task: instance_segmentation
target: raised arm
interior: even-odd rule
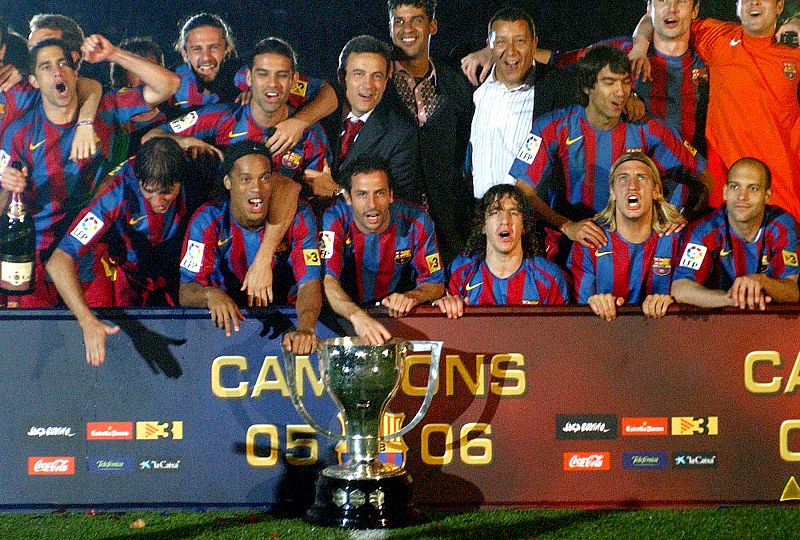
[[[104,36],[94,33],[86,38],[82,46],[82,50],[85,60],[91,63],[96,63],[102,61],[109,61],[117,64],[122,68],[135,74],[144,84],[144,99],[150,106],[158,105],[173,96],[180,84],[180,78],[174,73],[159,65],[113,45]]]
[[[338,100],[335,91],[327,82],[323,82],[318,94],[308,103],[300,109],[296,111],[294,115],[279,123],[275,126],[276,130],[266,143],[273,154],[283,154],[294,146],[301,138],[305,130],[311,125],[333,113],[338,108]]]
[[[102,85],[91,78],[79,77],[77,81],[77,93],[80,106],[75,134],[71,147],[69,159],[76,161],[92,158],[97,149],[97,137],[93,125],[102,94]]]
[[[647,54],[650,44],[653,39],[654,30],[652,21],[646,13],[640,20],[633,34],[632,39],[633,46],[628,56],[632,63],[633,79],[635,80],[641,76],[641,80],[645,81],[651,79],[650,70],[650,63]]]

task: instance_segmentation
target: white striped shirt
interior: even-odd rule
[[[534,86],[525,84],[509,89],[502,83],[496,81],[493,70],[486,80],[474,93],[475,112],[472,120],[470,140],[472,148],[472,172],[475,198],[480,198],[494,185],[502,183],[515,184],[515,179],[508,175],[517,152],[526,139],[531,129],[533,118]]]

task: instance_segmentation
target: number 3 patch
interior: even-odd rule
[[[438,252],[431,255],[426,256],[426,260],[428,268],[430,273],[434,273],[437,271],[441,270],[441,263],[439,254]]]

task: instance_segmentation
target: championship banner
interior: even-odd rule
[[[423,421],[406,435],[381,445],[381,460],[405,466],[412,476],[415,499],[419,505],[469,507],[488,505],[639,506],[742,503],[791,503],[800,498],[800,410],[797,406],[800,366],[797,306],[772,307],[766,312],[680,310],[660,320],[646,320],[636,308],[624,307],[616,320],[608,324],[581,307],[469,307],[464,318],[451,321],[432,308],[418,308],[410,318],[381,320],[393,334],[404,339],[444,341],[435,396]],[[289,398],[289,385],[296,385],[310,413],[330,431],[341,432],[340,418],[320,379],[316,356],[297,358],[295,380],[288,379],[280,351],[280,338],[295,322],[293,309],[250,312],[240,331],[228,338],[211,324],[207,310],[103,310],[104,321],[119,324],[123,331],[109,338],[106,363],[97,369],[86,364],[81,329],[69,312],[61,310],[5,310],[0,316],[0,347],[5,361],[0,412],[7,426],[0,447],[4,478],[0,488],[0,504],[4,509],[178,507],[306,507],[313,501],[315,480],[321,468],[347,459],[347,448],[322,437],[300,419]],[[383,421],[382,433],[395,433],[416,413],[426,392],[430,356],[408,355],[401,386]],[[317,325],[320,339],[342,335],[334,321]]]

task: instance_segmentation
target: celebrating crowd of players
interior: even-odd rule
[[[283,343],[301,355],[316,348],[315,326],[324,301],[368,343],[384,343],[391,335],[365,308],[381,303],[394,318],[431,301],[450,318],[461,317],[467,304],[587,304],[601,319],[613,320],[622,304],[640,304],[645,315],[658,318],[676,301],[702,306],[764,309],[767,303],[798,301],[797,225],[800,211],[800,120],[796,41],[774,35],[784,0],[738,0],[740,24],[698,19],[698,0],[652,0],[632,37],[614,38],[576,52],[538,50],[534,21],[522,10],[504,7],[488,23],[487,47],[462,59],[462,72],[429,55],[430,38],[437,32],[436,0],[388,0],[389,26],[393,47],[371,36],[354,36],[339,54],[338,88],[300,73],[294,49],[281,38],[265,37],[240,61],[227,22],[205,12],[186,19],[175,46],[185,62],[169,72],[160,46],[148,38],[128,39],[116,46],[97,33],[86,37],[74,20],[60,14],[35,15],[27,41],[0,25],[0,203],[20,191],[38,234],[34,293],[2,299],[8,307],[69,306],[83,329],[88,363],[104,362],[106,337],[120,330],[99,320],[91,308],[178,305],[207,308],[215,325],[230,335],[244,319],[241,307],[295,304],[299,321]],[[81,62],[111,62],[112,90],[77,74]],[[779,32],[797,30],[797,18],[789,18]]]

